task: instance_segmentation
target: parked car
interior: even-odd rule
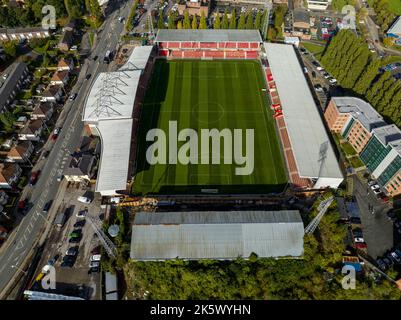
[[[64,176],[63,174],[58,174],[56,180],[59,182],[61,182]]]
[[[384,256],[383,261],[387,266],[388,267],[394,266],[392,265],[394,264],[392,260],[392,259],[387,258],[389,257],[385,257]]]
[[[80,247],[76,246],[73,246],[75,247],[70,247],[66,252],[66,256],[76,256],[78,253],[78,248]]]
[[[82,237],[82,236],[78,237],[73,237],[69,239],[69,243],[79,243],[81,241]]]
[[[42,156],[42,159],[45,159],[49,156],[50,152],[49,150],[48,150],[44,152]]]
[[[48,213],[48,212],[50,209],[53,201],[52,200],[48,201],[44,206],[43,209],[43,213]]]
[[[316,84],[315,86],[314,84],[314,89],[318,92],[322,92],[323,90],[322,86],[320,84]]]
[[[87,80],[89,80],[91,78],[91,74],[87,74],[85,78]]]
[[[95,268],[100,267],[100,262],[98,261],[91,261],[89,265],[90,268]]]
[[[82,229],[77,229],[75,230],[69,234],[69,237],[72,238],[77,238],[82,237]]]
[[[74,225],[73,224],[74,228],[81,228],[85,226],[86,220],[81,220],[77,221]]]
[[[357,243],[365,243],[364,238],[360,237],[354,237],[354,241]]]
[[[361,224],[361,219],[358,217],[351,217],[350,219],[350,223],[353,224]]]
[[[99,254],[95,254],[97,255],[93,255],[90,257],[90,261],[100,261],[101,259],[101,255]]]
[[[83,209],[85,210],[81,210],[77,212],[76,217],[79,218],[85,218],[86,215],[88,211],[86,210],[88,209]]]
[[[395,263],[399,264],[401,263],[401,259],[396,252],[392,252],[390,253],[391,257]]]
[[[87,197],[81,196],[77,198],[78,201],[82,203],[89,204],[91,203],[91,199],[90,199]]]
[[[381,194],[381,190],[379,189],[373,189],[373,193],[377,196]]]
[[[76,99],[77,95],[77,93],[74,93],[70,95],[69,100],[72,101]]]
[[[373,190],[378,189],[380,189],[380,186],[378,184],[374,184],[369,187]]]
[[[101,272],[100,271],[100,267],[93,267],[88,270],[88,274],[95,273]]]
[[[337,81],[335,78],[328,78],[328,79],[330,83],[330,84],[334,84],[338,82]]]

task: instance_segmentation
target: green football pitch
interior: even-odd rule
[[[222,194],[235,193],[266,193],[282,191],[287,181],[284,165],[273,120],[266,96],[264,80],[260,65],[257,61],[217,60],[210,61],[192,60],[156,60],[152,76],[141,111],[140,124],[137,134],[138,147],[133,188],[133,193],[138,195],[155,194],[171,194],[217,192]],[[243,129],[243,155],[245,155],[245,129],[254,129],[254,171],[249,175],[236,175],[235,168],[242,166],[234,163],[225,165],[222,160],[220,164],[169,164],[167,155],[167,163],[150,165],[146,158],[146,152],[153,141],[146,141],[146,135],[150,129],[157,128],[164,130],[168,139],[169,121],[177,121],[178,131],[188,128],[194,129],[201,138],[201,129]],[[185,143],[178,142],[178,149]]]

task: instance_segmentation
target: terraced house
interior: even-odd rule
[[[371,174],[386,191],[391,197],[401,193],[401,130],[394,125],[388,125],[370,104],[358,98],[350,97],[334,97],[330,102],[325,112],[325,118],[329,128],[333,132],[339,134],[352,145]]]

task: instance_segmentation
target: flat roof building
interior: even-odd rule
[[[368,103],[358,98],[352,97],[334,97],[331,100],[325,112],[325,119],[331,131],[338,134],[349,142],[355,150],[364,164],[378,182],[386,191],[389,195],[393,196],[401,193],[401,130],[396,126],[392,124],[388,125],[372,106]]]
[[[298,173],[301,178],[307,178],[313,181],[313,188],[322,188],[326,187],[337,188],[343,180],[343,175],[339,167],[338,161],[331,144],[322,119],[313,98],[301,66],[294,49],[292,45],[272,43],[265,43],[264,46],[272,78],[274,80],[281,106],[283,117],[287,131],[290,147],[293,152],[294,159]]]
[[[240,211],[170,212],[150,213],[144,212],[136,213],[132,229],[131,252],[131,259],[146,261],[151,260],[186,259],[190,260],[209,259],[231,260],[239,257],[248,258],[253,252],[260,257],[299,257],[303,255],[303,244],[304,226],[299,211],[291,210],[287,211]]]

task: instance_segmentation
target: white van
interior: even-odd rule
[[[91,203],[91,199],[88,198],[83,196],[81,196],[77,198],[78,201],[82,203],[88,204]]]

